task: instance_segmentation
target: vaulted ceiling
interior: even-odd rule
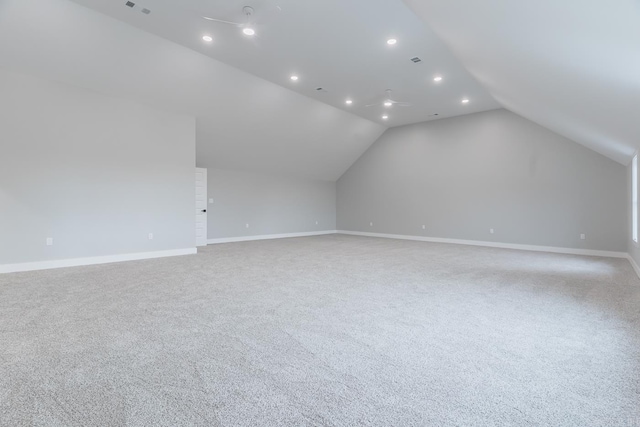
[[[623,164],[627,164],[640,145],[640,0],[587,1],[583,0],[547,0],[525,1],[503,0],[404,0],[445,43],[462,63],[502,106]]]
[[[204,166],[258,171],[328,180],[335,180],[385,131],[386,127],[302,95],[237,69],[221,62],[68,0],[0,0],[0,68],[42,77],[137,101],[197,118],[198,162]]]
[[[73,0],[96,10],[299,93],[389,127],[499,108],[498,104],[466,70],[432,31],[400,0],[179,0],[131,0],[132,7],[128,7],[125,0]],[[413,104],[409,107],[365,106],[384,100],[386,88],[392,90],[392,99]],[[203,16],[252,26],[256,33],[252,36],[245,35],[241,27],[204,19]],[[248,4],[254,11],[249,17],[243,15],[243,8]],[[395,45],[387,44],[388,39],[396,39]],[[202,36],[212,37],[211,41],[203,41]],[[295,82],[289,78],[293,75],[299,78]],[[411,58],[420,58],[420,62],[414,63]],[[461,102],[463,98],[470,100],[466,105]],[[437,82],[433,79],[439,76],[443,79]],[[346,99],[354,101],[347,106]]]
[[[0,67],[37,75],[197,117],[198,161],[202,166],[252,170],[331,180],[337,179],[388,127],[504,107],[625,165],[640,144],[636,104],[640,96],[640,4],[638,0],[585,1],[575,0],[523,2],[508,0],[348,0],[251,0],[254,11],[250,21],[256,36],[245,36],[239,27],[202,19],[206,16],[242,22],[242,8],[248,0],[132,0],[133,8],[123,0],[0,0]],[[412,104],[408,107],[364,106],[385,100],[384,89],[393,89],[392,98]],[[202,40],[203,34],[213,37],[209,43]],[[397,44],[386,44],[393,37]]]

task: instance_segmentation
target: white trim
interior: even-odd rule
[[[217,244],[250,241],[265,240],[286,238],[301,237],[315,236],[322,235],[335,234],[338,232],[335,230],[326,230],[324,231],[308,232],[288,233],[282,234],[262,235],[244,236],[225,238],[209,239],[207,244]]]
[[[632,188],[631,201],[632,213],[631,211],[632,233],[632,242],[638,243],[638,177],[638,152],[633,156],[631,165],[632,169],[631,186]]]
[[[406,240],[467,245],[522,250],[581,255],[621,258],[628,259],[640,279],[640,268],[633,258],[627,253],[619,252],[540,246],[515,244],[430,237],[337,230],[326,230],[328,231],[292,233],[268,235],[246,236],[215,239],[209,239],[207,244],[215,244],[248,241],[337,234],[398,239]],[[180,249],[149,252],[81,258],[12,264],[0,264],[0,274],[70,267],[102,264],[138,260],[197,254],[197,248]]]
[[[627,257],[626,257],[629,261],[635,272],[640,279],[640,268],[634,259],[630,254],[627,254]]]
[[[456,244],[520,250],[557,253],[566,254],[594,256],[618,258],[628,258],[627,252],[620,252],[596,250],[555,247],[516,244],[481,241],[440,238],[417,236],[376,233],[338,230],[337,233],[342,234],[362,236],[387,238],[428,242]]]
[[[126,254],[91,257],[34,262],[0,265],[0,273],[7,273],[31,271],[69,267],[82,266],[139,260],[167,257],[194,254],[198,253],[196,248],[180,249]]]
[[[194,230],[196,242],[196,247],[206,246],[208,236],[207,232],[208,222],[208,193],[207,189],[208,183],[207,179],[208,171],[206,168],[199,168],[195,167],[195,178],[194,182],[195,186],[195,230]],[[203,179],[199,182],[198,174],[203,174]],[[199,187],[203,189],[202,194],[198,194]],[[200,238],[198,235],[200,230]]]

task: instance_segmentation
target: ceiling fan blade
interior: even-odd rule
[[[222,20],[205,16],[201,17],[206,20],[216,22],[232,25],[240,26],[245,25],[240,23]]]

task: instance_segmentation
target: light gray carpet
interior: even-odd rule
[[[267,426],[502,426],[507,425],[640,426],[640,283],[627,261],[439,244],[336,235],[211,246],[192,256],[0,276],[0,424],[4,426],[178,426],[182,425]]]

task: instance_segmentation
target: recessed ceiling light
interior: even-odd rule
[[[388,119],[388,115],[384,115],[383,114],[382,119],[387,120]]]
[[[205,42],[209,42],[213,41],[213,38],[211,36],[207,35],[203,36],[202,38]]]
[[[348,99],[344,102],[348,105],[350,105],[354,102],[350,99]]]
[[[469,99],[466,99],[466,98],[462,100],[462,103],[465,104],[469,103]]]
[[[393,38],[389,39],[387,41],[388,46],[389,45],[395,45],[397,42],[397,40]]]
[[[293,81],[296,81],[300,78],[296,75],[293,75],[289,78]]]
[[[436,76],[435,78],[434,76],[434,81],[437,82],[438,82],[442,81],[442,77],[440,76]]]
[[[385,101],[384,104],[385,107],[390,107],[394,104],[390,101]]]
[[[248,36],[252,36],[255,35],[255,31],[254,29],[250,27],[247,27],[242,30],[244,34]]]

